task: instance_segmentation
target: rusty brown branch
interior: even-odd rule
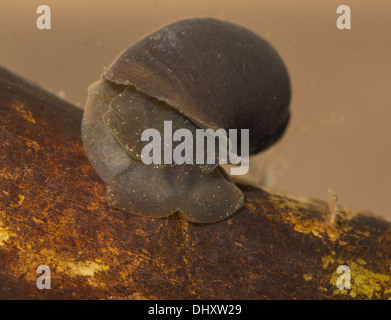
[[[191,224],[178,214],[165,219],[149,219],[128,214],[107,206],[105,187],[85,157],[80,137],[81,110],[0,68],[0,126],[1,138],[0,163],[0,298],[30,298],[175,299],[352,299],[386,299],[391,297],[390,280],[390,223],[369,213],[352,210],[340,210],[341,219],[331,226],[328,222],[328,207],[326,203],[271,192],[244,185],[240,186],[246,197],[245,207],[232,217],[222,222],[208,225]],[[337,267],[344,263],[351,268],[352,286],[351,290],[339,290],[336,285]],[[36,270],[39,265],[48,265],[52,272],[51,290],[38,290],[36,284],[37,276]]]

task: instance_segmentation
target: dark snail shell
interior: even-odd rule
[[[179,211],[193,222],[206,223],[222,220],[237,211],[244,204],[244,197],[242,193],[217,164],[204,164],[146,165],[141,160],[141,149],[147,142],[140,142],[140,135],[146,128],[155,128],[162,133],[164,120],[172,120],[173,132],[178,128],[185,128],[194,133],[197,128],[226,129],[250,129],[250,154],[259,152],[276,142],[284,132],[289,120],[290,85],[286,68],[275,50],[264,40],[245,28],[223,21],[207,18],[181,20],[164,27],[141,40],[123,52],[104,73],[101,80],[91,85],[82,124],[82,137],[88,159],[101,177],[107,184],[108,201],[111,206],[136,214],[153,217],[163,217]]]
[[[286,67],[278,54],[268,42],[251,31],[232,23],[210,18],[195,18],[176,22],[162,28],[139,41],[120,54],[104,74],[103,77],[118,84],[132,85],[145,94],[165,102],[182,113],[202,127],[215,129],[222,128],[250,129],[250,154],[258,153],[276,142],[284,132],[289,120],[290,84]]]

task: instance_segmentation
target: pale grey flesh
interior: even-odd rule
[[[143,163],[140,159],[141,148],[148,142],[141,142],[139,138],[143,129],[151,127],[159,130],[163,136],[162,127],[163,121],[167,119],[173,120],[173,130],[182,126],[192,131],[196,129],[195,125],[178,113],[170,114],[170,110],[155,99],[151,99],[133,89],[115,85],[105,80],[94,83],[90,86],[88,99],[82,125],[82,137],[88,159],[100,176],[107,184],[107,195],[109,204],[114,207],[130,213],[152,217],[162,217],[170,215],[178,210],[191,221],[199,223],[207,223],[219,221],[229,216],[238,210],[244,204],[244,196],[240,190],[223,176],[221,168],[216,165],[207,165],[203,166],[186,164],[167,167],[161,166],[157,168]]]

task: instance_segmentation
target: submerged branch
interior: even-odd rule
[[[153,219],[132,215],[109,207],[106,200],[105,183],[101,181],[85,157],[80,135],[81,110],[0,68],[0,125],[1,138],[0,161],[0,298],[18,298],[181,299],[386,299],[391,298],[390,277],[391,230],[389,222],[370,213],[338,208],[331,199],[331,205],[338,214],[330,224],[330,210],[327,203],[272,192],[240,184],[246,198],[245,207],[230,218],[218,223],[204,225],[189,223],[179,213],[167,218]],[[39,265],[50,266],[52,281],[50,290],[37,290],[36,281],[39,276],[36,272]],[[342,275],[336,272],[341,264],[351,268],[351,289],[337,289],[337,279]]]

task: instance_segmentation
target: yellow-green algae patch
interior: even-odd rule
[[[340,264],[345,264],[350,267],[351,273],[351,289],[337,289],[336,287],[337,279],[342,275],[337,273],[335,269],[331,277],[330,282],[336,288],[333,293],[335,295],[349,295],[353,298],[358,297],[365,297],[369,299],[377,298],[378,299],[391,292],[389,287],[390,275],[380,273],[376,273],[363,267],[368,263],[359,257],[356,261],[349,260],[348,262]],[[324,263],[332,261],[325,256],[323,267],[327,267],[329,263]]]
[[[14,100],[13,105],[12,103],[11,108],[18,112],[24,119],[31,123],[35,124],[36,122],[36,121],[33,116],[32,113],[24,104],[17,100]]]
[[[82,276],[93,277],[96,272],[105,271],[109,270],[109,266],[103,264],[101,260],[98,259],[94,261],[90,260],[82,261],[76,261],[72,259],[67,259],[62,257],[51,250],[42,250],[41,254],[49,259],[51,258],[58,263],[57,268],[58,271],[66,274],[70,276]]]
[[[3,225],[2,221],[0,221],[0,246],[4,246],[9,239],[9,238],[15,234],[10,231],[10,230]]]

